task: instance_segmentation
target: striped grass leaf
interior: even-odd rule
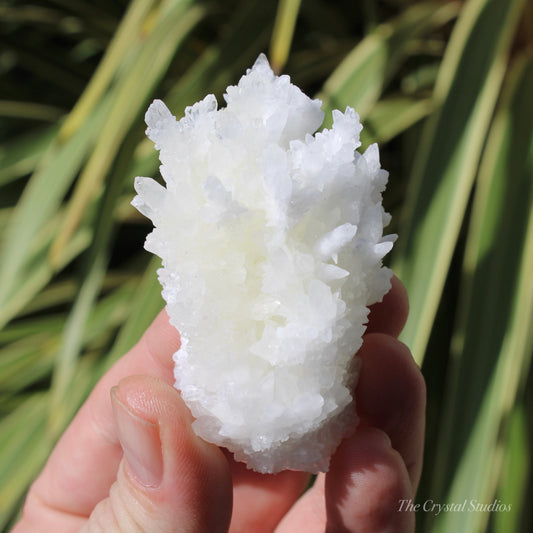
[[[409,128],[429,115],[433,109],[433,103],[431,99],[424,99],[412,98],[401,96],[398,96],[380,100],[371,110],[364,123],[364,128],[361,134],[361,142],[364,147],[372,143],[376,142],[380,144],[385,143],[404,132]]]
[[[55,328],[50,331],[43,330],[11,343],[2,347],[2,354],[0,358],[0,396],[10,396],[19,392],[43,378],[49,375],[53,368],[54,360],[58,345],[58,336],[60,324],[54,324]]]
[[[0,345],[5,345],[25,339],[33,335],[39,334],[43,332],[60,332],[64,319],[62,315],[53,315],[51,312],[49,315],[39,316],[17,321],[10,324],[0,330]]]
[[[127,282],[97,302],[91,302],[94,279],[89,279],[84,287],[86,292],[81,291],[74,308],[66,322],[66,328],[59,337],[58,348],[50,393],[48,416],[48,431],[54,438],[62,432],[79,406],[100,377],[99,362],[105,355],[116,331],[127,318],[135,286],[134,279]],[[74,376],[80,373],[83,367],[86,374],[85,389],[73,391],[75,384]],[[78,357],[83,351],[84,357]],[[86,304],[88,299],[92,305]]]
[[[75,360],[70,380],[61,389],[55,383],[49,393],[47,405],[46,435],[49,440],[56,441],[88,396],[101,376],[101,363],[117,330],[125,322],[135,290],[136,285],[130,281],[104,298],[93,306],[82,334],[82,344],[84,352],[84,356]],[[58,404],[59,392],[64,402]],[[54,399],[53,394],[57,395]]]
[[[423,133],[408,191],[399,233],[401,237],[395,249],[393,268],[405,285],[410,295],[411,303],[410,315],[401,339],[410,346],[418,363],[422,361],[446,277],[476,173],[481,152],[505,71],[507,57],[524,1],[490,0],[471,0],[466,3],[452,34],[438,77],[434,97],[437,111],[429,118]]]
[[[2,437],[0,441],[0,531],[8,524],[12,517],[19,501],[38,470],[43,464],[50,450],[51,444],[46,441],[45,432],[46,410],[46,393],[35,393],[28,398],[15,410],[11,414],[0,421],[0,433]]]
[[[431,62],[414,69],[402,78],[401,83],[401,89],[403,94],[410,95],[414,95],[422,91],[432,90],[435,84],[438,74],[440,66],[440,62]]]
[[[18,178],[31,173],[35,170],[39,160],[50,146],[58,131],[58,125],[55,124],[43,130],[35,131],[23,135],[7,144],[0,146],[0,186],[4,185]]]
[[[49,283],[28,302],[26,304],[18,315],[20,317],[37,313],[46,313],[55,307],[70,304],[75,299],[79,286],[77,279],[64,277],[62,279]],[[134,280],[139,276],[134,272],[128,272],[107,272],[105,279],[103,280],[102,289],[104,293],[115,289],[124,283],[129,280]]]
[[[531,452],[530,437],[528,433],[528,425],[526,408],[523,402],[516,403],[510,416],[504,444],[504,454],[500,481],[496,495],[503,504],[510,507],[509,512],[499,512],[492,515],[494,533],[520,532],[524,510],[528,509],[527,487],[531,471]]]
[[[114,103],[103,125],[95,147],[77,182],[76,187],[69,202],[62,227],[51,248],[50,257],[52,264],[58,264],[67,243],[82,220],[85,210],[101,189],[105,177],[127,132],[137,117],[141,114],[151,93],[166,71],[178,48],[188,34],[205,14],[205,10],[199,6],[188,7],[189,0],[173,3],[172,8],[161,13],[146,39],[138,57],[114,88]]]
[[[115,216],[115,208],[121,196],[124,178],[131,166],[131,160],[134,149],[137,143],[137,136],[134,131],[124,142],[117,157],[106,187],[98,205],[93,240],[83,259],[83,264],[80,280],[79,289],[65,323],[60,349],[57,354],[51,388],[50,410],[54,415],[56,420],[64,420],[64,416],[57,416],[63,411],[62,407],[65,403],[65,394],[76,368],[77,358],[81,353],[84,335],[87,327],[87,323],[96,300],[101,291],[108,265],[109,251],[114,228]]]
[[[459,5],[454,2],[446,3],[424,2],[415,4],[404,11],[398,18],[379,26],[362,40],[346,57],[328,79],[318,96],[324,103],[326,114],[326,126],[331,110],[337,108],[343,109],[348,105],[357,110],[361,118],[365,118],[379,98],[388,82],[409,53],[409,43],[452,20],[458,13]]]
[[[43,239],[40,231],[57,212],[63,197],[74,180],[86,156],[99,132],[103,120],[109,111],[109,99],[102,99],[83,127],[64,143],[59,142],[57,137],[38,164],[19,201],[2,236],[0,255],[0,315],[5,316],[5,306],[10,305],[18,307],[18,302],[14,302],[15,294],[20,291],[21,282],[28,285],[34,276],[30,272],[32,263],[37,271],[52,271],[50,267],[44,266],[47,261],[34,252],[42,246]],[[34,287],[42,288],[43,284],[34,283]],[[35,262],[37,256],[43,263]]]
[[[467,446],[455,473],[452,485],[446,501],[452,502],[473,501],[486,504],[492,502],[497,494],[497,484],[504,457],[501,433],[505,433],[506,427],[521,376],[528,373],[533,342],[531,331],[531,324],[533,320],[533,288],[530,274],[533,268],[533,215],[530,220],[523,267],[529,270],[521,272],[508,332],[505,337],[497,363],[494,369],[480,410],[477,415]],[[445,513],[438,518],[432,531],[447,533],[453,531],[472,533],[485,531],[491,513],[487,512]]]
[[[533,89],[533,59],[525,55],[514,62],[504,93],[503,102],[492,127],[480,169],[465,254],[459,318],[453,342],[453,361],[448,387],[438,455],[442,459],[435,471],[435,494],[450,486],[446,501],[453,502],[475,499],[480,502],[491,502],[495,496],[503,455],[502,440],[516,399],[524,385],[524,378],[528,373],[533,346],[533,277],[533,209],[533,109],[528,105]],[[446,513],[438,517],[434,532],[462,531],[475,533],[484,530],[490,513]]]
[[[78,357],[82,348],[83,337],[88,317],[100,288],[106,265],[104,253],[97,255],[81,284],[79,291],[68,316],[61,337],[61,342],[54,361],[54,369],[50,391],[50,416],[53,426],[50,430],[55,434],[59,434],[62,430],[66,421],[65,408],[69,404],[67,394],[73,376],[78,365]]]
[[[164,306],[164,302],[161,295],[161,288],[157,278],[157,269],[161,266],[159,258],[152,258],[140,282],[136,284],[136,288],[131,301],[136,303],[128,307],[128,313],[119,331],[115,342],[112,347],[103,364],[102,373],[112,365],[117,359],[123,355],[136,344],[142,334],[148,327],[154,319],[158,312],[162,310]]]
[[[300,8],[301,0],[279,0],[277,12],[270,44],[269,57],[271,66],[275,73],[280,73],[285,65],[288,58],[298,14]]]
[[[117,288],[98,300],[94,305],[88,318],[86,327],[84,331],[83,344],[86,347],[101,344],[100,340],[102,337],[109,338],[108,332],[111,331],[113,337],[116,331],[122,324],[130,312],[131,306],[131,302],[140,281],[137,277],[131,277]]]
[[[35,421],[42,419],[46,408],[46,393],[38,392],[29,396],[19,407],[18,412],[14,412],[0,420],[0,430],[3,436],[0,442],[0,463],[3,467],[6,464],[5,459],[6,456],[13,453],[20,445],[28,431],[31,431],[31,427]],[[0,468],[0,481],[4,479],[6,468]],[[0,501],[0,507],[4,500],[3,497]],[[0,483],[0,487],[3,487],[3,483]]]
[[[0,117],[4,117],[47,122],[53,123],[59,119],[64,115],[64,110],[58,108],[53,106],[31,102],[12,100],[0,100]]]
[[[0,308],[0,329],[24,309],[43,288],[49,283],[56,271],[47,260],[49,247],[56,232],[60,221],[59,217],[55,216],[42,230],[37,233],[30,246],[26,243],[27,252],[24,265],[12,275],[13,285],[6,288]],[[58,268],[62,268],[89,246],[93,231],[86,225],[80,228],[69,242]]]
[[[138,48],[143,25],[150,10],[156,2],[152,0],[133,0],[130,4],[107,49],[97,69],[74,108],[62,126],[60,135],[61,139],[69,139],[73,133],[83,126],[89,116],[95,109],[99,100],[104,94],[112,82],[117,76],[117,72],[123,67],[125,58],[131,54],[132,48]]]
[[[527,530],[521,523],[525,512],[528,508],[527,487],[531,472],[531,447],[528,426],[526,406],[522,402],[515,404],[509,419],[504,445],[504,455],[500,479],[496,496],[503,504],[510,507],[509,512],[493,513],[492,518],[495,533],[508,533],[514,531]]]
[[[51,374],[57,364],[58,354],[65,342],[63,331],[69,318],[63,315],[45,316],[18,321],[0,331],[0,342],[2,349],[0,360],[0,395],[3,399],[18,392]],[[126,283],[112,291],[97,303],[93,304],[81,334],[80,345],[87,349],[96,346],[106,351],[116,330],[124,320],[130,310],[130,302],[137,285],[135,278],[130,278]],[[63,398],[65,404],[70,403],[68,399]],[[63,392],[69,387],[64,386]]]
[[[2,420],[13,413],[17,409],[21,406],[32,393],[24,392],[17,394],[13,395],[7,394],[0,394],[0,420]]]

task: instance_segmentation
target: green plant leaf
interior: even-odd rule
[[[435,92],[436,111],[430,118],[425,128],[410,184],[402,223],[399,230],[400,238],[395,248],[393,269],[406,286],[411,300],[410,316],[401,338],[412,350],[418,362],[422,361],[446,277],[476,173],[482,148],[499,93],[508,53],[524,2],[520,0],[510,3],[505,0],[472,0],[465,5],[453,33],[439,75]]]
[[[97,106],[98,101],[104,94],[119,70],[124,67],[125,59],[131,53],[131,49],[139,46],[139,38],[142,31],[142,27],[150,10],[154,4],[156,0],[133,0],[130,4],[99,66],[75,107],[63,125],[60,135],[61,139],[69,139],[86,121],[89,116]]]
[[[56,216],[40,231],[35,236],[32,243],[36,248],[26,245],[28,252],[25,258],[26,264],[20,267],[18,271],[12,273],[13,285],[8,287],[6,283],[3,304],[0,308],[0,328],[6,324],[18,314],[53,277],[55,270],[47,260],[49,247],[60,219]],[[68,245],[66,251],[58,268],[63,267],[90,245],[91,231],[87,226],[80,228]]]
[[[365,118],[379,98],[387,82],[409,54],[409,43],[436,28],[450,21],[457,15],[459,5],[452,3],[423,2],[415,4],[393,21],[382,24],[366,37],[352,50],[328,79],[318,97],[323,101],[326,114],[325,126],[329,125],[331,110],[336,108],[343,109],[347,106],[353,107],[361,117]]]
[[[279,0],[277,13],[270,45],[270,49],[269,56],[272,69],[279,74],[282,70],[288,58],[297,17],[300,8],[301,0]]]
[[[531,445],[528,433],[528,426],[526,408],[522,402],[515,405],[509,421],[505,445],[501,476],[497,494],[499,501],[510,510],[496,513],[492,517],[495,533],[506,533],[520,531],[521,523],[520,523],[524,510],[528,507],[527,486],[531,471]]]
[[[0,528],[4,528],[13,515],[13,509],[37,471],[43,464],[50,450],[51,443],[46,440],[45,429],[46,393],[36,393],[31,396],[11,414],[0,422],[0,433],[3,437],[0,441]]]
[[[445,416],[441,427],[440,452],[440,472],[436,470],[435,493],[441,493],[443,488],[451,486],[446,499],[451,502],[475,499],[481,502],[490,502],[494,499],[503,457],[501,443],[516,398],[529,370],[533,348],[533,278],[533,210],[533,110],[527,105],[533,90],[533,62],[532,57],[524,56],[514,62],[501,107],[495,119],[481,165],[466,248],[459,317],[453,344],[453,364],[446,393]],[[472,512],[455,516],[451,512],[437,519],[435,531],[483,531],[488,519],[488,513]]]
[[[100,101],[98,107],[81,129],[66,142],[62,143],[56,139],[39,164],[26,187],[4,232],[0,252],[0,310],[3,310],[26,277],[28,264],[32,262],[35,255],[34,249],[42,245],[42,237],[40,231],[56,213],[63,197],[73,180],[99,131],[101,121],[109,112],[109,98]]]
[[[172,9],[166,11],[154,27],[131,68],[118,83],[114,95],[114,103],[103,125],[95,147],[77,182],[75,191],[69,202],[61,230],[54,241],[50,254],[50,259],[53,265],[58,263],[68,241],[79,224],[87,207],[100,190],[105,177],[128,130],[144,108],[149,95],[167,69],[178,47],[186,36],[205,14],[204,9],[198,6],[188,7],[189,0],[184,0],[173,4]]]
[[[128,137],[123,144],[114,166],[113,170],[99,205],[93,240],[84,258],[83,271],[81,275],[79,290],[73,303],[65,324],[60,347],[56,359],[51,388],[50,410],[53,418],[54,431],[58,434],[63,428],[65,422],[64,407],[67,402],[66,394],[76,369],[77,359],[81,352],[88,325],[89,318],[101,289],[107,268],[109,256],[109,248],[111,243],[116,205],[120,198],[123,184],[121,180],[130,167],[130,162],[137,140],[137,135],[133,134]]]
[[[58,336],[60,323],[55,323],[56,327],[49,332],[43,331],[25,337],[2,348],[2,355],[0,359],[0,390],[2,395],[12,395],[22,390],[26,387],[47,376],[53,367],[54,359],[58,343]],[[51,334],[55,328],[55,335]]]
[[[364,122],[364,128],[361,134],[361,142],[363,147],[375,142],[379,143],[385,143],[403,132],[430,114],[433,109],[433,102],[429,99],[419,99],[403,97],[394,97],[380,100],[372,109]]]
[[[157,258],[152,258],[141,280],[136,287],[135,296],[131,299],[138,304],[129,307],[129,313],[118,334],[115,342],[104,362],[102,373],[114,363],[120,357],[133,347],[143,333],[154,319],[159,311],[163,309],[165,303],[162,298],[161,293],[161,287],[157,278],[157,270],[160,266],[160,260]]]
[[[4,185],[17,178],[33,172],[39,160],[49,147],[56,135],[59,128],[56,124],[37,132],[32,131],[0,147],[0,186]]]

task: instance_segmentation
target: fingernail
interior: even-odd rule
[[[162,479],[163,469],[162,451],[159,430],[158,426],[138,416],[127,407],[117,396],[117,387],[113,387],[111,391],[112,405],[119,437],[127,464],[134,477],[143,485],[147,487],[156,487],[160,485]]]

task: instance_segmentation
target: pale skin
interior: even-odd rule
[[[56,446],[43,470],[29,491],[21,519],[13,533],[58,532],[217,533],[221,532],[332,533],[360,532],[371,533],[413,533],[415,516],[412,512],[399,511],[401,500],[414,499],[421,474],[425,423],[425,386],[423,378],[409,351],[397,338],[406,320],[408,309],[407,295],[401,283],[394,277],[392,288],[381,303],[372,307],[368,331],[357,355],[363,361],[355,396],[360,422],[355,432],[343,441],[333,456],[328,473],[319,475],[312,488],[303,493],[308,484],[309,474],[287,470],[277,475],[262,475],[246,469],[243,464],[234,462],[229,453],[198,438],[191,429],[192,417],[174,387],[172,355],[180,345],[179,333],[169,324],[166,312],[161,312],[136,346],[115,364],[101,379]]]

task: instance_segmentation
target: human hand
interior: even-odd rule
[[[179,347],[179,334],[168,322],[166,312],[162,311],[136,346],[104,375],[61,438],[42,472],[29,490],[22,518],[12,533],[61,532],[215,533],[220,532],[286,533],[351,532],[355,531],[408,533],[414,531],[414,514],[400,511],[400,500],[413,499],[421,473],[424,435],[425,389],[424,380],[408,349],[396,339],[406,320],[408,307],[405,289],[395,277],[392,288],[381,303],[373,306],[363,345],[358,354],[363,363],[355,395],[360,422],[356,431],[343,441],[332,458],[329,472],[318,476],[312,488],[302,494],[309,481],[309,474],[287,470],[277,475],[258,474],[235,462],[229,454],[197,437],[191,429],[192,418],[180,395],[171,385],[174,381],[172,355]]]

